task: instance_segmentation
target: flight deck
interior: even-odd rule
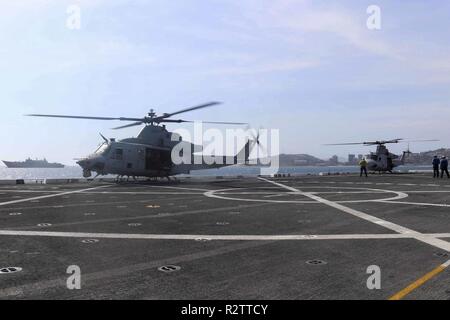
[[[0,299],[310,299],[450,299],[450,201],[450,179],[434,179],[424,174],[400,174],[396,175],[371,175],[368,179],[353,175],[287,177],[185,178],[175,182],[108,182],[0,185]],[[67,288],[69,266],[78,266],[81,273],[81,289]],[[374,266],[379,269],[380,288],[368,287]]]

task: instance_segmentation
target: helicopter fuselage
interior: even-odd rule
[[[214,156],[200,157],[195,154],[203,150],[203,146],[184,142],[179,134],[166,131],[165,123],[191,123],[195,121],[180,119],[170,119],[174,116],[214,106],[222,103],[214,101],[182,109],[171,113],[165,113],[158,115],[151,109],[147,116],[142,117],[105,117],[77,115],[31,114],[26,116],[57,118],[111,121],[131,121],[132,123],[112,129],[120,129],[145,125],[137,138],[129,138],[118,141],[101,136],[105,141],[99,149],[91,155],[77,162],[83,169],[83,177],[90,177],[94,171],[99,175],[114,174],[132,176],[163,177],[184,173],[188,173],[192,170],[220,167],[235,164],[237,160],[248,160],[250,146],[258,142],[248,140],[244,148],[235,157]],[[244,125],[248,123],[213,121],[205,121],[202,123],[229,125]],[[179,156],[172,157],[173,151],[178,152]],[[178,162],[179,157],[184,161]],[[179,150],[180,144],[182,156]],[[185,162],[186,157],[189,161]]]
[[[371,152],[367,157],[367,163],[368,161],[367,167],[369,171],[380,172],[390,172],[396,167],[400,166],[404,164],[405,154],[401,157],[395,154],[389,152],[389,150],[383,145],[378,145],[376,152]]]
[[[77,162],[83,169],[83,175],[87,177],[91,176],[91,172],[95,172],[100,175],[105,175],[109,174],[133,176],[146,176],[150,177],[157,176],[166,176],[170,175],[171,168],[170,153],[170,149],[148,145],[125,142],[111,142],[101,147],[96,153]]]
[[[77,162],[83,169],[83,176],[87,178],[94,172],[98,175],[107,175],[109,174],[123,176],[166,177],[182,174],[187,174],[194,170],[215,168],[219,168],[224,166],[237,164],[239,159],[246,161],[250,152],[250,148],[255,144],[249,141],[238,155],[232,157],[195,155],[195,152],[201,151],[202,147],[182,140],[178,135],[166,131],[164,127],[146,126],[137,138],[130,138],[118,141],[112,139],[104,143],[91,155]],[[186,151],[188,161],[185,163],[174,163],[172,153],[175,147],[178,150]],[[145,143],[151,139],[152,142],[158,143],[158,145]]]

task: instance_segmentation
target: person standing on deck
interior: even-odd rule
[[[360,167],[360,177],[362,177],[364,171],[366,177],[368,177],[367,170],[367,165],[368,163],[364,157],[359,163]]]
[[[433,168],[433,178],[439,178],[440,174],[439,167],[440,169],[440,160],[437,155],[435,156],[434,157],[432,162]]]
[[[447,176],[447,178],[450,178],[450,175],[448,169],[448,161],[446,157],[444,156],[443,156],[440,163],[441,173],[441,178],[443,178],[445,172]]]

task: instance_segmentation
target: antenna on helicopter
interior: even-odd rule
[[[106,143],[109,143],[109,141],[106,137],[101,134],[103,133],[99,133],[99,135],[103,138]]]

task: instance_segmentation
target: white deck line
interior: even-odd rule
[[[55,194],[40,196],[30,198],[14,200],[0,203],[0,206],[2,206],[19,203],[33,201],[33,200],[37,200],[49,198],[61,196],[72,194],[79,193],[86,191],[94,190],[102,188],[110,187],[112,185],[108,185],[106,186],[102,186],[90,188],[85,189],[68,191]]]
[[[400,234],[406,234],[410,235],[415,239],[428,244],[447,251],[450,252],[450,242],[428,236],[408,228],[402,226],[376,217],[354,209],[348,207],[338,203],[331,201],[309,193],[306,193],[292,187],[288,186],[260,177],[259,179],[266,182],[276,185],[280,187],[288,190],[310,198],[318,202],[329,206],[364,220],[368,221],[396,232]]]

